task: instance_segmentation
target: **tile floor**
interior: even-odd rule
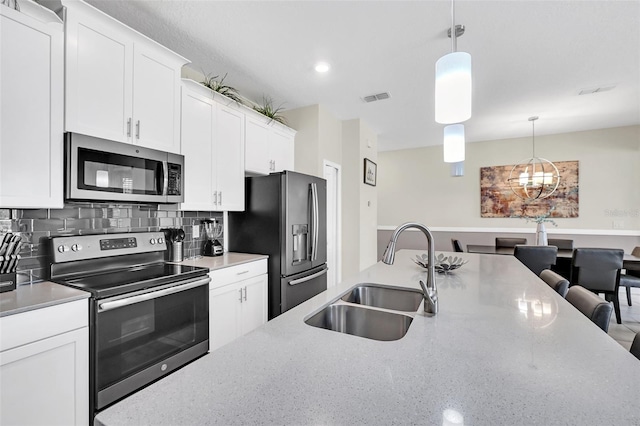
[[[620,287],[619,296],[622,324],[617,324],[614,312],[612,314],[608,331],[608,334],[628,350],[637,332],[640,332],[640,288],[631,288],[632,302],[632,306],[627,306],[626,288]]]

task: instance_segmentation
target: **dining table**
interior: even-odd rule
[[[471,244],[467,246],[467,252],[471,253],[482,254],[513,255],[516,247],[497,247],[494,245],[471,245]],[[625,253],[623,259],[623,268],[630,270],[640,270],[640,257]],[[558,249],[557,258],[562,259],[571,259],[573,255],[573,249]]]

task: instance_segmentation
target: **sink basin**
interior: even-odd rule
[[[390,341],[397,340],[403,337],[407,332],[412,320],[410,316],[354,306],[350,305],[334,304],[326,307],[306,320],[305,321],[308,325],[371,339],[382,341]]]
[[[353,288],[350,292],[343,296],[342,300],[351,303],[399,311],[411,312],[415,312],[424,298],[421,291],[411,289],[383,286],[371,284],[363,284]]]

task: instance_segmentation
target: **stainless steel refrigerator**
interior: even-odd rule
[[[228,246],[231,251],[254,253],[269,255],[269,320],[277,316],[323,291],[327,289],[326,264],[327,249],[326,230],[326,181],[321,178],[290,171],[286,171],[265,176],[245,178],[245,212],[229,212],[228,221],[229,237]]]

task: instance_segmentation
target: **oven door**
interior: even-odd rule
[[[209,347],[208,292],[208,276],[138,293],[96,301],[95,311],[94,384],[94,407],[99,410],[208,352]]]

